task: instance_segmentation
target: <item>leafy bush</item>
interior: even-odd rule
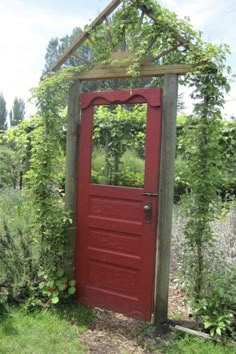
[[[68,282],[64,275],[63,271],[58,271],[54,269],[49,274],[41,269],[41,246],[38,227],[35,221],[35,215],[29,199],[21,192],[8,189],[0,194],[0,311],[3,311],[6,304],[19,303],[27,303],[27,309],[33,309],[42,306],[49,306],[65,299],[75,293],[75,281]]]
[[[222,200],[228,200],[232,199],[232,196],[236,196],[236,157],[235,153],[236,143],[236,121],[224,121],[221,125],[220,130],[220,134],[216,137],[216,141],[220,149],[221,155],[220,161],[222,165],[222,174],[220,182],[217,187],[218,189],[218,194],[221,196]],[[194,135],[197,122],[194,116],[179,116],[177,119],[177,156],[175,166],[176,166],[175,187],[175,201],[179,201],[185,193],[190,191],[192,187],[190,181],[190,176],[188,166],[187,168],[188,161],[191,156],[190,152],[191,148],[189,140],[189,136]]]
[[[107,184],[131,187],[143,187],[144,181],[144,160],[139,157],[135,151],[129,150],[124,153],[121,158],[119,166],[119,170],[115,173],[110,173],[110,175],[106,177],[105,168],[105,155],[102,149],[95,149],[92,160],[92,182],[98,184]]]
[[[180,205],[174,207],[172,248],[171,257],[171,269],[177,275],[177,279],[181,285],[187,296],[188,301],[193,312],[202,322],[202,329],[208,332],[212,335],[230,335],[234,336],[236,315],[236,269],[235,265],[236,255],[235,251],[236,249],[236,216],[234,203],[229,203],[225,211],[226,203],[219,202],[218,218],[211,223],[211,229],[214,237],[214,241],[211,247],[205,247],[203,256],[205,264],[205,269],[203,273],[202,296],[198,302],[194,302],[194,292],[195,280],[191,270],[193,266],[193,254],[186,246],[184,238],[184,228],[186,224],[186,218],[184,215],[183,207]],[[221,217],[222,205],[223,204],[224,215]]]
[[[18,153],[12,149],[6,146],[0,146],[0,189],[2,189],[8,187],[12,187],[15,189],[18,187],[20,187],[21,181],[22,164]]]
[[[24,302],[30,296],[39,265],[39,251],[40,245],[37,239],[37,228],[34,222],[34,211],[28,198],[19,191],[11,189],[6,189],[0,193],[0,302],[3,306],[7,303],[17,303]]]
[[[41,280],[39,284],[39,288],[41,291],[43,297],[44,295],[47,300],[53,304],[58,304],[61,300],[66,300],[69,296],[74,294],[76,290],[75,287],[75,280],[70,280],[69,282],[65,275],[63,270],[58,270],[55,268],[51,274],[49,275],[41,270],[38,274],[40,280]]]
[[[32,227],[35,227],[35,213],[34,209],[30,200],[30,195],[27,195],[19,190],[15,190],[11,188],[7,188],[0,192],[0,231],[3,231],[3,227],[4,223],[6,223],[11,233],[15,233],[19,228],[23,233],[27,233],[30,228],[32,231]],[[35,229],[35,238],[38,232]]]
[[[206,274],[203,286],[203,294],[202,298],[194,307],[195,314],[203,319],[203,324],[205,329],[210,332],[211,336],[226,334],[233,335],[233,330],[236,336],[236,300],[235,296],[236,292],[236,267],[230,267],[227,269],[226,265],[218,260],[218,266],[213,270]]]
[[[0,277],[0,294],[3,302],[14,303],[14,302],[18,303],[23,302],[29,297],[32,290],[32,285],[36,279],[38,266],[38,261],[36,249],[34,246],[34,241],[30,232],[23,232],[19,229],[15,233],[11,233],[6,223],[4,225],[4,229],[0,233],[0,270],[1,268]]]

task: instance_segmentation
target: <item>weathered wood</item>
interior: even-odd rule
[[[227,343],[235,346],[236,345],[236,341],[232,340],[231,340],[225,335],[221,336],[220,338],[212,337],[209,334],[191,329],[192,328],[188,328],[178,325],[174,325],[176,326],[169,326],[174,330],[180,331],[191,335],[193,335],[207,340],[211,340],[215,342],[222,343],[225,341],[227,341]]]
[[[65,262],[64,267],[66,274],[68,278],[73,279],[74,277],[74,266],[75,250],[76,228],[76,217],[77,197],[78,153],[77,155],[78,147],[79,131],[80,111],[79,104],[80,84],[77,80],[70,89],[69,93],[68,110],[67,134],[66,141],[66,168],[65,191],[65,208],[71,211],[72,223],[67,230],[66,237]]]
[[[182,332],[196,336],[204,339],[211,340],[215,340],[215,338],[212,338],[209,334],[202,332],[191,329],[177,325],[173,327],[175,328],[174,329]]]
[[[58,59],[55,63],[54,62],[50,68],[49,67],[49,72],[58,70],[65,61],[75,52],[78,47],[82,45],[88,37],[91,30],[96,26],[100,24],[118,7],[122,1],[123,0],[113,0],[100,14],[90,25],[86,30],[86,31],[82,32],[75,40],[64,52]]]
[[[121,78],[130,79],[134,77],[126,70],[131,65],[127,63],[119,64],[116,63],[116,65],[107,66],[103,65],[95,65],[93,69],[87,72],[75,73],[68,76],[68,79],[74,79],[72,80],[78,79],[82,81],[98,80],[111,79]],[[184,75],[191,71],[191,66],[186,64],[166,65],[162,65],[158,66],[151,63],[146,62],[141,65],[140,73],[139,77],[150,77],[161,76],[167,74],[173,74]]]
[[[164,76],[163,99],[162,139],[161,146],[161,155],[160,178],[158,205],[158,222],[157,239],[156,262],[155,290],[154,301],[154,322],[157,324],[163,323],[167,320],[168,312],[169,269],[170,259],[171,230],[172,228],[172,212],[174,189],[174,168],[175,160],[176,138],[176,126],[177,104],[178,82],[178,78],[176,74],[168,74]]]

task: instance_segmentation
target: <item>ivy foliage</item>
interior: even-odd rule
[[[64,93],[70,83],[63,81],[64,75],[53,75],[40,83],[38,88],[34,90],[33,94],[38,108],[37,129],[32,131],[30,169],[27,175],[29,188],[30,188],[37,213],[37,217],[41,235],[41,263],[44,269],[49,272],[55,268],[59,268],[62,262],[64,251],[64,229],[69,221],[69,216],[68,212],[64,210],[63,200],[61,197],[61,181],[64,174],[63,170],[65,154],[61,143],[64,137],[66,119],[65,108],[66,105]]]
[[[196,123],[188,136],[188,147],[186,151],[188,163],[189,179],[192,189],[192,196],[188,205],[187,212],[188,220],[185,231],[187,252],[191,254],[191,262],[187,264],[189,277],[189,281],[193,302],[196,306],[200,304],[204,295],[204,287],[207,271],[206,249],[211,249],[214,241],[210,228],[210,223],[215,216],[215,202],[218,188],[222,177],[220,172],[221,164],[221,150],[219,144],[219,137],[222,126],[221,110],[224,103],[224,94],[229,88],[227,77],[228,68],[225,63],[229,48],[225,45],[214,45],[203,41],[200,33],[193,28],[188,20],[181,20],[173,13],[163,8],[153,0],[124,0],[122,6],[105,23],[98,26],[90,32],[88,45],[91,50],[93,62],[102,62],[108,65],[114,64],[111,53],[118,50],[130,50],[133,54],[128,71],[135,77],[139,75],[140,65],[145,56],[149,56],[154,64],[190,64],[192,68],[191,73],[181,80],[182,84],[189,86],[192,91],[192,97],[195,102],[193,116]],[[62,79],[68,75],[68,69],[44,79],[34,94],[38,103],[39,125],[32,144],[31,168],[29,176],[42,233],[43,247],[42,253],[45,264],[60,263],[64,248],[63,229],[68,221],[67,215],[62,207],[57,187],[59,183],[58,170],[63,153],[59,142],[63,137],[65,118],[64,112],[65,102],[63,93],[68,89],[69,82]],[[111,154],[115,151],[119,159],[122,152],[122,144],[116,146],[112,138]],[[72,69],[80,72],[91,67],[87,65]],[[97,139],[101,138],[99,131],[97,131]]]

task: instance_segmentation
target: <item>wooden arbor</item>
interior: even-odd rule
[[[183,75],[190,71],[191,67],[185,64],[171,65],[156,65],[149,61],[144,60],[141,65],[140,72],[140,77],[153,77],[164,76],[163,93],[163,111],[162,134],[160,177],[158,223],[156,253],[155,287],[154,302],[154,321],[156,324],[161,323],[167,320],[168,306],[169,270],[173,197],[174,183],[174,171],[176,136],[176,125],[178,82],[178,75]],[[66,167],[66,190],[65,203],[66,207],[72,211],[73,215],[73,224],[68,231],[67,238],[67,254],[66,265],[67,273],[73,276],[74,270],[74,260],[76,227],[75,222],[78,178],[77,163],[77,152],[79,137],[79,133],[80,111],[78,103],[78,99],[80,92],[80,82],[90,80],[128,78],[133,78],[127,71],[129,65],[127,60],[123,61],[118,60],[119,64],[111,66],[96,64],[88,71],[73,74],[70,78],[74,81],[69,93],[67,137],[67,141],[66,154],[67,158]],[[50,69],[52,71],[58,70],[66,61],[89,37],[90,33],[95,27],[103,22],[122,2],[121,0],[113,0],[101,14],[95,19],[87,30],[81,34],[53,65]],[[155,17],[143,4],[139,9],[155,22]],[[185,38],[173,31],[173,35],[181,46],[186,44]],[[168,49],[159,56],[167,54]],[[122,57],[127,54],[117,54]]]

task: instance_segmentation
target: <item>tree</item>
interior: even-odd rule
[[[24,99],[19,98],[18,100],[17,96],[14,100],[13,106],[11,111],[10,112],[10,122],[11,126],[15,126],[19,124],[24,118],[25,112],[25,104],[23,100]]]
[[[45,71],[47,71],[50,66],[56,61],[59,55],[59,49],[58,51],[59,44],[59,40],[56,36],[56,38],[51,38],[51,39],[48,44],[47,51],[45,57]]]
[[[0,93],[0,130],[7,130],[7,115],[6,102],[4,98],[2,93]]]
[[[44,70],[47,71],[50,67],[58,58],[70,45],[78,35],[82,32],[81,28],[77,27],[72,30],[73,31],[71,35],[66,35],[60,39],[57,37],[50,40],[48,45],[47,50],[45,57],[45,66]],[[72,66],[76,66],[87,63],[88,62],[92,54],[90,49],[86,46],[82,46],[76,53],[74,56],[69,58],[67,64],[68,65]]]

